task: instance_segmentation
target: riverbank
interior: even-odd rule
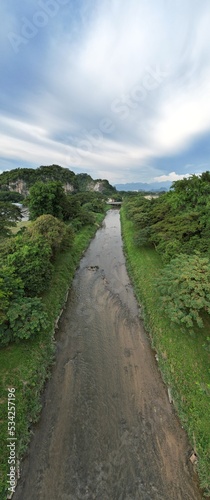
[[[104,218],[104,214],[97,214],[97,224],[82,228],[76,235],[72,248],[65,252],[60,253],[56,260],[52,279],[49,290],[44,294],[43,299],[49,318],[49,327],[34,339],[10,345],[6,348],[0,350],[0,420],[1,424],[0,437],[0,500],[5,500],[8,489],[7,479],[7,475],[10,471],[9,458],[8,437],[15,438],[16,472],[18,476],[19,465],[19,461],[25,452],[30,440],[30,424],[38,420],[41,409],[41,402],[40,397],[46,378],[50,376],[50,368],[54,359],[55,344],[53,339],[54,337],[55,323],[65,302],[66,296],[72,282],[75,271],[86,248]],[[10,421],[8,418],[8,388],[15,389],[15,399],[16,409],[15,416],[10,414]],[[8,435],[8,424],[9,420],[15,428],[15,436]]]
[[[210,356],[206,339],[210,334],[210,323],[206,322],[204,330],[196,329],[193,336],[190,336],[188,331],[183,331],[177,326],[172,325],[161,309],[157,290],[154,285],[154,281],[158,279],[162,266],[161,258],[153,248],[139,248],[133,242],[134,230],[133,223],[126,219],[125,211],[122,207],[121,216],[122,232],[128,271],[132,280],[137,298],[142,307],[142,314],[145,326],[149,334],[152,345],[157,353],[158,363],[165,382],[169,388],[169,393],[183,426],[187,431],[192,447],[198,456],[197,468],[199,475],[201,487],[205,490],[206,495],[210,495],[210,437],[209,414],[210,380],[209,360]]]
[[[191,463],[186,458],[190,452],[189,442],[168,399],[166,388],[163,382],[147,336],[139,319],[139,310],[126,269],[122,243],[119,210],[112,209],[108,212],[103,225],[96,233],[82,259],[75,275],[56,338],[57,342],[55,365],[52,369],[52,374],[43,394],[44,404],[38,424],[33,428],[34,432],[26,458],[21,462],[21,477],[15,492],[14,500],[54,500],[61,499],[82,500],[129,499],[176,500],[180,499],[201,500],[202,496]]]

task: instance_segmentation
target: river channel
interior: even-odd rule
[[[51,378],[45,389],[43,409],[39,423],[35,427],[28,455],[22,465],[21,477],[13,500],[183,500],[198,500],[202,498],[189,457],[191,448],[173,408],[168,399],[167,389],[162,381],[155,357],[139,317],[139,309],[126,271],[121,239],[119,209],[108,211],[102,227],[97,232],[82,260],[75,276],[57,336],[57,352]]]

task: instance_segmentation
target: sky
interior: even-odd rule
[[[112,184],[132,182],[157,182],[177,180],[194,173],[198,174],[209,169],[210,143],[209,139],[210,125],[210,0],[29,0],[2,0],[0,7],[1,26],[0,41],[0,66],[1,70],[0,87],[0,172],[19,167],[36,168],[41,165],[59,164],[77,173],[86,172],[94,178],[108,179]]]

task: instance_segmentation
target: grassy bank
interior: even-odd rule
[[[104,217],[104,214],[97,214],[97,225],[87,226],[82,229],[76,234],[73,247],[69,250],[60,254],[55,263],[53,275],[49,289],[44,295],[43,298],[49,318],[49,327],[33,340],[23,341],[18,344],[12,344],[5,348],[0,350],[0,456],[0,500],[7,498],[8,485],[7,482],[7,476],[10,466],[8,463],[9,453],[8,442],[8,409],[7,404],[8,392],[8,388],[15,388],[16,413],[15,417],[16,457],[16,465],[18,469],[19,460],[23,455],[26,449],[30,439],[30,434],[29,427],[32,422],[36,422],[39,417],[41,408],[40,395],[46,379],[50,373],[50,365],[52,364],[54,356],[54,344],[53,337],[55,321],[64,303],[67,291],[71,284],[76,269],[83,253]]]
[[[11,227],[10,228],[10,229],[12,233],[13,234],[15,234],[13,235],[17,234],[18,231],[24,227],[26,227],[30,225],[30,221],[19,221],[21,222],[17,222],[16,225],[17,226]]]
[[[204,329],[195,329],[194,334],[190,336],[189,332],[171,324],[170,320],[163,313],[160,306],[160,300],[154,282],[158,277],[162,268],[161,258],[153,248],[138,248],[133,242],[134,230],[133,223],[126,219],[124,208],[121,208],[121,215],[122,231],[128,271],[132,280],[137,298],[142,307],[144,322],[153,346],[157,352],[161,371],[166,384],[170,387],[174,403],[182,423],[188,434],[191,443],[198,456],[198,470],[201,486],[205,491],[205,495],[210,495],[210,426],[209,422],[210,406],[210,351],[207,339],[210,335],[210,321],[206,320]]]

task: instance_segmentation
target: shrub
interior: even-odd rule
[[[73,242],[74,234],[72,228],[68,226],[58,219],[51,215],[47,214],[39,217],[31,224],[27,230],[32,240],[35,240],[41,236],[45,238],[45,240],[51,248],[54,256],[58,250],[71,246]]]
[[[16,277],[14,267],[3,264],[0,268],[0,326],[6,318],[6,314],[11,301],[20,296],[22,296],[23,292],[23,285],[21,279]]]
[[[46,328],[48,324],[47,315],[44,310],[42,303],[40,299],[36,297],[32,298],[22,296],[15,300],[11,301],[6,313],[6,316],[0,326],[0,344],[4,346],[13,341],[18,341],[24,339],[28,339],[35,336],[40,332],[42,328]]]
[[[193,327],[195,322],[201,328],[203,325],[202,315],[205,311],[210,315],[210,263],[208,258],[202,257],[198,254],[190,255],[181,254],[176,258],[171,260],[170,264],[166,265],[164,269],[157,285],[161,294],[163,307],[173,322],[185,324],[188,327]]]
[[[22,297],[18,300],[12,302],[8,310],[7,315],[10,327],[13,333],[13,340],[28,339],[34,336],[39,333],[42,328],[46,328],[48,324],[47,315],[44,311],[42,303],[40,299],[36,297],[32,298],[26,297]]]
[[[44,237],[40,237],[33,241],[28,238],[24,239],[24,237],[17,239],[16,249],[12,254],[8,255],[8,263],[14,267],[18,276],[20,277],[23,283],[25,292],[27,295],[36,296],[43,292],[48,286],[52,273],[52,264],[50,260],[52,253],[50,246],[45,240]]]

